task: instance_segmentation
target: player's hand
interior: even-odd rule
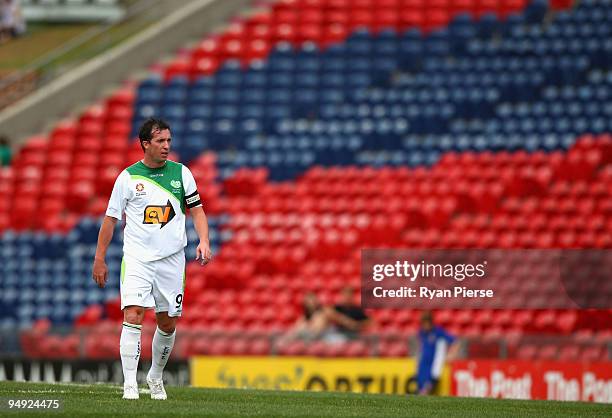
[[[208,241],[200,241],[200,242],[196,249],[196,256],[195,261],[200,260],[200,264],[203,265],[207,264],[212,258],[212,253],[210,249],[210,245]]]
[[[93,265],[93,271],[92,275],[93,279],[98,285],[101,289],[104,287],[107,281],[108,269],[104,259],[100,259],[96,258]]]

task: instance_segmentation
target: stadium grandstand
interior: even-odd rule
[[[361,249],[612,249],[612,0],[252,0],[248,9],[236,8],[218,31],[203,26],[197,41],[183,40],[183,46],[158,53],[157,61],[127,73],[111,92],[72,107],[69,115],[53,115],[53,123],[32,136],[15,138],[13,160],[0,170],[0,351],[8,356],[40,361],[118,361],[122,314],[119,296],[123,226],[118,222],[107,256],[109,283],[101,290],[90,277],[100,227],[116,177],[125,167],[143,158],[137,130],[147,117],[161,117],[171,125],[173,159],[187,165],[195,177],[209,222],[213,261],[203,268],[193,260],[198,239],[189,217],[185,301],[171,362],[201,357],[342,358],[378,360],[415,357],[421,314],[419,309],[366,309],[371,322],[357,337],[341,342],[283,338],[301,317],[303,296],[312,291],[324,305],[334,304],[344,287],[361,288]],[[612,348],[612,309],[558,309],[553,302],[539,309],[434,309],[434,320],[462,342],[458,361],[519,361],[523,364],[605,364],[601,378],[610,383]],[[146,314],[142,340],[142,359],[150,360],[155,316]],[[97,0],[91,18],[121,18],[115,2]],[[508,286],[518,299],[530,298],[529,277]],[[26,1],[33,13],[46,13],[43,2]],[[612,282],[605,289],[592,289],[610,302]],[[2,134],[11,134],[10,126],[0,124]]]

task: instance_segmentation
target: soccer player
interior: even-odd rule
[[[418,335],[420,343],[420,352],[418,362],[417,379],[418,389],[420,394],[433,394],[437,389],[437,385],[446,361],[455,357],[457,351],[459,346],[456,342],[456,338],[446,332],[443,328],[434,325],[433,317],[431,312],[424,312],[421,317],[420,329]]]
[[[100,229],[93,268],[93,279],[101,288],[106,284],[108,271],[105,261],[106,251],[111,240],[116,222],[126,215],[126,221],[120,282],[121,308],[125,314],[120,341],[120,353],[124,377],[124,399],[139,399],[136,377],[141,348],[141,330],[145,309],[155,308],[157,326],[152,345],[152,364],[146,379],[150,389],[152,399],[165,400],[167,396],[163,385],[162,374],[174,344],[177,319],[181,316],[184,295],[185,273],[185,259],[184,248],[187,244],[185,225],[186,209],[190,210],[200,242],[196,250],[196,259],[205,265],[212,257],[208,236],[208,225],[193,176],[185,165],[168,160],[171,143],[170,126],[162,120],[151,118],[144,122],[139,133],[140,144],[144,152],[144,158],[121,172],[115,182],[104,220]]]

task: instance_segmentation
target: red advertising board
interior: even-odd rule
[[[516,399],[527,399],[585,401],[612,403],[612,362],[594,363],[542,361],[498,360],[461,360],[452,362],[451,373],[451,394],[464,397],[486,397]]]

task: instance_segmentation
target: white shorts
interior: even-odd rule
[[[168,312],[168,316],[175,317],[181,316],[183,303],[185,276],[185,258],[184,251],[182,250],[174,254],[159,260],[143,262],[134,257],[125,254],[122,261],[120,286],[121,298],[121,310],[130,305],[141,306],[147,308],[155,308],[155,313]]]

